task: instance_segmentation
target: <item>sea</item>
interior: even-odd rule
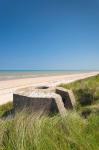
[[[78,73],[91,72],[89,71],[88,71],[84,70],[86,71],[82,70],[84,71],[80,70],[0,70],[0,81],[9,80],[17,79],[32,78],[44,76],[49,76],[58,75],[62,75],[73,74]]]

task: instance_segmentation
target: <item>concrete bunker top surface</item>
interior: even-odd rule
[[[55,90],[55,88],[51,88],[47,87],[48,88],[38,87],[28,87],[26,88],[22,88],[15,91],[14,94],[16,94],[30,97],[40,97],[40,96],[42,97],[49,96],[47,97],[54,96],[54,93],[56,93]]]

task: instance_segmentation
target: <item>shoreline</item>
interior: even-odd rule
[[[16,71],[6,71],[6,70],[4,71],[0,70],[0,81],[2,81],[15,80],[19,79],[17,80],[22,79],[34,78],[41,77],[55,76],[66,75],[76,74],[83,73],[97,72],[99,71],[83,71],[77,70],[79,71],[75,70],[77,71],[72,70],[74,71],[70,70],[72,71],[68,70],[61,70],[57,71],[59,70],[54,70],[50,71],[52,70],[46,71],[34,71],[36,70],[32,71],[33,70],[29,71],[20,71],[22,70],[18,71],[14,70]]]
[[[10,80],[0,81],[0,105],[4,104],[13,100],[13,93],[18,89],[27,87],[32,86],[51,86],[49,87],[57,86],[63,83],[65,84],[68,83],[73,82],[78,80],[87,78],[99,74],[99,72],[91,72],[87,73],[77,73],[77,74],[75,73],[63,75],[44,76],[32,78],[16,79]]]

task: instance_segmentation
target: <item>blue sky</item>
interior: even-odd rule
[[[43,69],[43,70],[48,69],[74,69],[72,70],[79,69],[84,69],[99,70],[99,0],[0,0],[0,69]]]

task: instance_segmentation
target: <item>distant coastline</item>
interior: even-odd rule
[[[10,80],[17,79],[33,78],[44,76],[48,76],[59,75],[65,75],[69,74],[84,73],[93,72],[93,70],[0,70],[0,81]]]

